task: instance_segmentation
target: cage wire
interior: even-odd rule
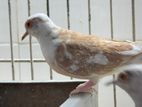
[[[33,63],[42,63],[46,61],[43,59],[34,59],[34,58],[32,50],[32,36],[29,36],[29,48],[30,58],[28,59],[15,59],[14,57],[13,42],[12,27],[11,8],[11,4],[12,0],[8,0],[8,10],[9,22],[9,26],[10,46],[11,58],[9,59],[0,59],[0,63],[11,63],[12,73],[12,79],[14,82],[15,78],[15,63],[30,63],[31,73],[31,80],[34,80],[34,68]],[[133,38],[132,36],[133,41],[136,41],[136,32],[135,28],[136,30],[135,19],[135,0],[131,0],[132,23],[132,32]],[[109,0],[110,5],[109,9],[110,13],[110,26],[111,38],[113,41],[114,37],[113,20],[113,1],[111,0]],[[85,5],[88,5],[88,30],[89,32],[87,33],[91,34],[92,31],[91,30],[92,19],[91,18],[91,2],[92,1],[88,0],[88,4]],[[71,29],[70,24],[71,23],[70,20],[70,0],[66,0],[67,12],[66,11],[67,15],[67,28],[70,29]],[[45,3],[47,10],[47,14],[50,18],[50,0],[46,0],[46,5]],[[113,85],[114,97],[114,107],[117,107],[116,92],[116,87],[117,86]],[[28,12],[28,16],[32,15],[31,14],[31,0],[27,0]],[[51,67],[50,69],[50,80],[54,79],[53,78],[53,75]],[[115,75],[113,75],[113,79],[115,79]]]

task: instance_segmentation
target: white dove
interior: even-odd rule
[[[35,37],[38,41],[40,45],[43,54],[47,62],[51,67],[53,69],[57,72],[64,75],[82,79],[88,79],[90,80],[80,85],[74,90],[70,93],[87,92],[92,92],[92,86],[94,86],[100,78],[105,76],[106,75],[114,73],[115,69],[119,68],[123,65],[125,65],[129,63],[135,63],[139,60],[136,59],[142,54],[142,49],[139,47],[134,45],[134,44],[126,42],[122,42],[107,40],[102,39],[92,35],[83,34],[78,32],[75,32],[70,30],[64,29],[54,24],[50,18],[45,14],[41,13],[40,13],[30,16],[25,23],[26,33],[22,36],[22,40],[29,34]]]
[[[113,83],[117,85],[121,88],[123,89],[130,95],[134,102],[136,107],[142,107],[142,100],[141,102],[142,98],[142,65],[137,65],[133,64],[135,65],[130,65],[125,68],[121,73],[119,73],[116,79],[117,80],[114,80],[110,82],[107,83],[107,85],[109,85]]]

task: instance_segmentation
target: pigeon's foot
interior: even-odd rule
[[[88,81],[86,81],[86,82],[79,85],[72,91],[71,91],[70,95],[78,94],[79,93],[83,93],[81,92],[85,93],[89,93],[92,94],[95,90],[95,88],[93,86],[96,84],[90,80]]]

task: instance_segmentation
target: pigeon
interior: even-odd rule
[[[138,64],[140,65],[130,65],[126,67],[123,71],[118,74],[116,79],[107,83],[107,85],[109,85],[113,83],[117,85],[121,88],[124,89],[133,100],[135,104],[136,107],[142,107],[142,100],[141,102],[142,98],[142,65]]]
[[[63,28],[56,25],[46,14],[42,13],[39,13],[32,15],[26,20],[25,25],[26,32],[22,35],[22,40],[28,35],[35,37],[39,43],[44,57],[45,57],[46,61],[50,66],[52,69],[61,74],[75,78],[84,79],[89,79],[85,83],[81,84],[74,89],[71,93],[74,94],[81,92],[92,92],[92,87],[96,85],[98,83],[99,79],[107,75],[109,75],[113,73],[118,68],[129,63],[139,63],[140,56],[142,56],[142,49],[141,47],[134,44],[135,43],[128,42],[108,40],[92,35],[84,34]]]

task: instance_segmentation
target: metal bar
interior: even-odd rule
[[[53,80],[53,72],[51,66],[50,69],[50,80]]]
[[[113,41],[113,34],[114,36],[113,27],[113,13],[112,4],[112,0],[110,0],[110,24],[111,30],[110,28],[111,32],[111,38]]]
[[[11,4],[10,0],[8,0],[8,4],[9,18],[9,23],[10,37],[10,41],[11,55],[11,60],[12,74],[12,80],[15,80],[15,74],[14,65],[14,61],[13,48],[13,44],[12,35],[12,31],[11,18]]]
[[[113,11],[112,0],[110,0],[110,24],[111,30],[110,28],[111,32],[111,39],[113,40],[114,35],[113,28]],[[113,84],[113,88],[114,96],[113,95],[114,99],[114,107],[117,107],[117,103],[116,92],[116,86],[117,85]],[[113,81],[115,79],[115,75],[113,73]]]
[[[30,54],[30,58],[31,64],[30,62],[31,66],[31,80],[34,80],[34,75],[33,62],[32,49],[32,36],[30,34],[29,38],[29,42]],[[32,1],[28,0],[28,16],[32,15],[31,14],[30,11],[31,13],[31,4],[30,6],[31,2]]]
[[[67,27],[70,31],[70,7],[69,0],[66,1],[67,11]],[[73,78],[74,77],[70,77],[71,81]]]
[[[16,22],[17,26],[16,24],[17,35],[18,47],[18,58],[20,58],[20,43],[21,39],[19,39],[19,24],[18,11],[18,0],[16,0],[16,4],[15,4],[17,9],[16,10],[16,16],[17,24]],[[19,75],[19,80],[21,80],[21,65],[22,64],[18,63],[19,69],[18,67]]]
[[[114,107],[117,107],[117,100],[116,95],[117,97],[116,92],[116,85],[114,83],[113,85],[114,97]],[[113,73],[113,80],[115,80],[115,75]]]
[[[69,0],[67,0],[67,19],[68,29],[70,29],[70,9]]]
[[[89,34],[91,34],[91,11],[90,0],[88,0],[88,24],[89,30]]]
[[[135,29],[136,31],[135,26],[135,0],[133,0],[131,1],[132,9],[132,29],[133,41],[136,41],[136,33]]]
[[[50,11],[49,4],[49,0],[47,0],[47,14],[50,18]],[[50,69],[49,67],[50,73],[50,80],[53,80],[53,72],[51,67],[49,65]]]
[[[47,5],[46,3],[47,11],[47,15],[50,16],[50,11],[49,4],[49,0],[46,0]]]
[[[14,59],[13,62],[18,63],[31,63],[31,60],[29,59]],[[9,63],[13,61],[10,59],[0,59],[0,63]],[[47,62],[43,59],[32,59],[34,60],[32,61],[37,63],[38,61],[38,63]]]

